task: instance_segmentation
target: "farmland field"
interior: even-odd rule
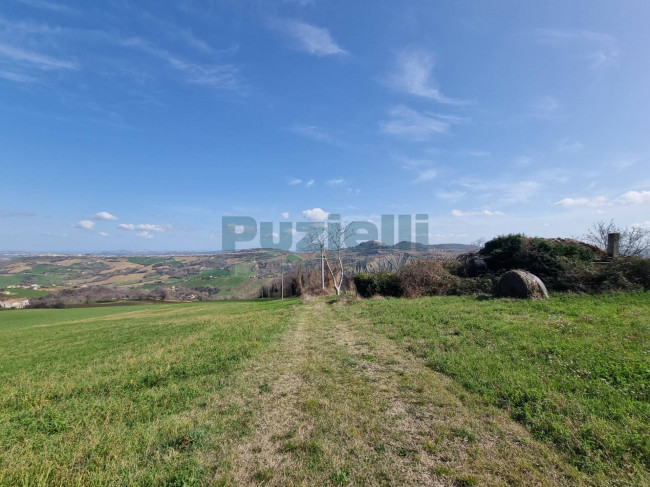
[[[544,302],[484,299],[473,297],[367,300],[332,299],[214,302],[100,308],[0,311],[0,485],[615,485],[648,485],[649,479],[650,378],[650,300],[647,292],[596,296],[555,296]]]

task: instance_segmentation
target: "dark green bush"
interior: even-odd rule
[[[509,234],[499,236],[485,243],[484,249],[480,253],[490,255],[495,261],[504,262],[509,262],[521,248],[522,241],[526,236],[523,234]]]
[[[586,247],[579,245],[556,241],[539,238],[533,238],[532,241],[537,247],[537,251],[547,256],[555,258],[561,258],[563,257],[569,260],[577,260],[585,262],[592,262],[594,259],[594,255],[593,251]]]

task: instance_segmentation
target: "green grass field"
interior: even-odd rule
[[[49,291],[38,290],[17,288],[12,288],[5,291],[12,293],[9,295],[0,295],[0,300],[7,298],[11,299],[12,298],[23,297],[28,298],[32,298],[41,297],[49,293]]]
[[[290,319],[289,309],[296,301],[280,302],[239,302],[80,309],[3,311],[0,316],[0,485],[72,485],[103,484],[192,485],[200,475],[195,450],[227,428],[238,430],[239,426],[226,424],[228,412],[217,412],[209,423],[197,423],[194,415],[205,408],[211,397],[220,393],[232,373],[282,332]]]
[[[647,480],[650,467],[650,293],[589,296],[556,295],[547,301],[524,301],[496,299],[481,300],[465,297],[437,297],[414,300],[394,299],[364,301],[346,309],[341,318],[368,322],[374,331],[384,333],[427,361],[430,367],[451,377],[469,391],[476,392],[489,403],[508,410],[513,418],[525,425],[535,437],[553,443],[582,471],[598,476],[625,470],[633,479],[637,473]]]
[[[650,478],[650,296],[647,292],[596,296],[555,295],[542,302],[458,297],[362,300],[316,299],[302,303],[296,299],[212,302],[96,308],[0,311],[0,485],[579,485],[648,485]]]

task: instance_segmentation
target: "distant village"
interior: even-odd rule
[[[23,309],[29,305],[29,298],[10,298],[8,299],[4,299],[0,301],[0,308],[7,309]],[[11,296],[13,293],[8,289],[26,289],[37,290],[41,287],[37,284],[33,284],[31,285],[10,285],[5,288],[8,290],[0,292],[4,296]]]

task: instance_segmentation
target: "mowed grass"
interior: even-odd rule
[[[242,434],[243,422],[233,411],[211,410],[215,398],[224,393],[233,374],[276,339],[290,322],[295,300],[261,302],[230,302],[136,306],[119,308],[8,311],[0,313],[0,485],[199,485],[212,476],[200,460],[205,453],[215,451],[220,443]]]
[[[557,295],[546,301],[529,301],[464,297],[436,297],[413,300],[398,299],[366,300],[341,308],[338,318],[366,323],[367,334],[378,331],[402,343],[405,348],[425,359],[430,367],[451,377],[465,388],[478,394],[490,403],[506,409],[538,438],[553,444],[577,467],[597,482],[623,481],[643,486],[650,478],[650,293],[640,293],[591,296]]]

